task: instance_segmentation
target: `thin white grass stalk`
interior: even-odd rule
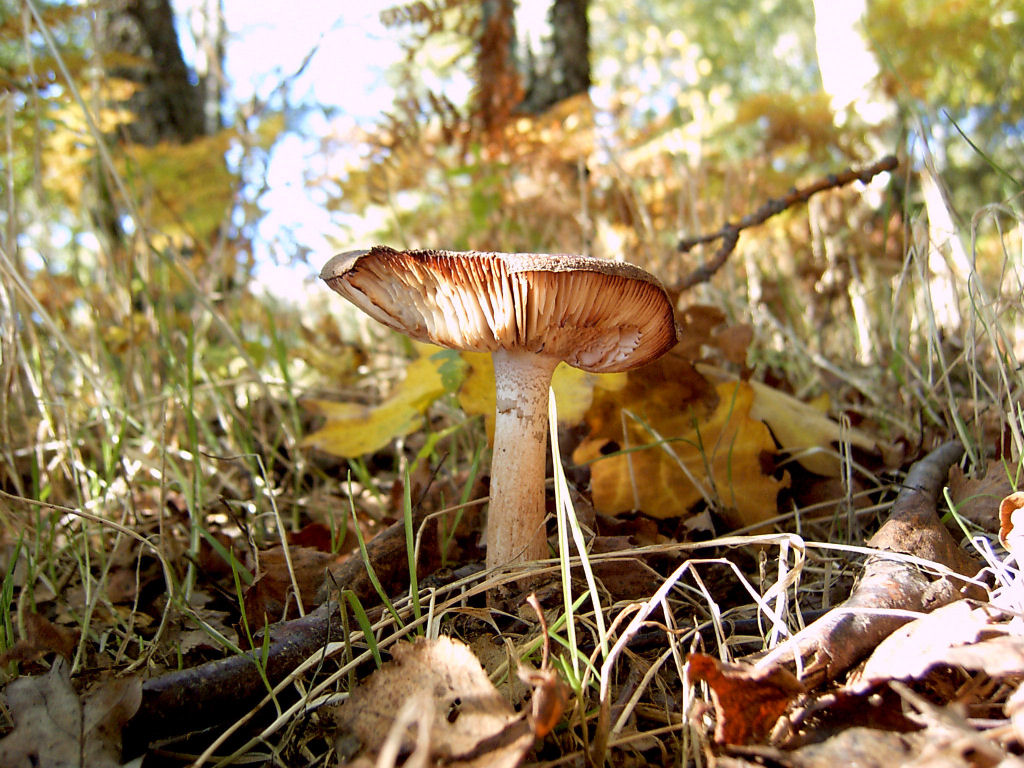
[[[852,543],[853,532],[856,520],[855,511],[852,499],[853,477],[853,464],[852,447],[849,441],[845,436],[850,428],[850,423],[848,415],[844,413],[839,420],[840,430],[840,475],[842,494],[842,505],[845,509],[847,543]]]
[[[608,743],[608,734],[610,711],[610,689],[612,674],[618,659],[632,638],[640,629],[650,614],[672,590],[689,567],[689,560],[680,565],[666,578],[652,597],[641,605],[639,609],[606,656],[601,667],[599,685],[599,711],[597,731],[592,753],[590,757],[593,762],[603,764]]]
[[[435,700],[421,691],[405,701],[399,710],[392,723],[378,753],[375,768],[396,768],[408,726],[417,723],[417,738],[413,752],[403,764],[408,768],[419,768],[430,764],[430,726],[434,718]]]
[[[866,365],[871,363],[873,359],[873,352],[878,348],[874,341],[874,334],[866,297],[870,292],[861,275],[853,249],[848,249],[847,254],[847,259],[850,270],[850,278],[847,285],[847,296],[849,300],[855,329],[855,341],[858,361]]]
[[[568,544],[566,540],[564,554],[562,550],[564,534],[564,528],[568,528],[572,535],[586,580],[594,611],[599,643],[603,656],[607,656],[609,647],[600,595],[590,562],[582,530],[572,504],[571,495],[561,462],[557,425],[557,408],[553,389],[549,387],[549,423],[554,477],[556,504],[556,514],[558,518],[560,555],[560,560],[568,557]],[[571,605],[571,579],[563,582],[563,590],[568,605]],[[573,657],[574,672],[579,680],[578,658],[574,652]]]
[[[426,621],[426,626],[424,632],[426,638],[432,641],[437,640],[440,636],[441,622],[440,617],[436,612],[436,604],[437,588],[431,587],[426,590],[429,596],[427,604]]]
[[[835,517],[831,514],[820,517],[808,517],[806,512],[821,507],[830,506],[834,503],[833,499],[796,510],[771,517],[757,523],[734,530],[733,535],[746,535],[770,525],[784,522],[799,514],[803,525],[814,523],[827,522]],[[881,503],[854,510],[853,514],[855,518],[872,516],[891,507],[891,503]],[[857,494],[862,496],[874,493],[879,489],[871,489]],[[886,486],[881,488],[891,490],[893,486]]]
[[[629,479],[634,502],[634,507],[639,509],[643,506],[640,499],[636,481],[630,440],[628,426],[626,419],[628,413],[624,408],[620,413],[620,422],[627,467],[627,472]]]
[[[285,559],[292,587],[295,594],[297,609],[301,618],[305,616],[305,611],[302,601],[301,593],[291,557],[286,528],[273,494],[262,457],[258,454],[253,454],[259,467],[264,486],[264,492],[269,500],[279,533],[282,549]]]
[[[675,623],[674,613],[670,610],[666,603],[663,608],[667,624],[673,631],[667,634],[667,640],[675,665],[677,674],[683,686],[683,700],[680,709],[682,723],[688,722],[687,711],[685,701],[689,693],[687,689],[688,681],[688,671],[685,661],[684,651],[680,647],[681,638]],[[690,730],[688,729],[683,732],[682,740],[683,742],[680,746],[681,754],[687,754]],[[696,633],[697,629],[695,626],[692,632]]]
[[[819,549],[849,552],[891,560],[919,566],[928,573],[939,576],[949,577],[988,590],[987,584],[977,576],[969,577],[959,573],[940,563],[911,555],[885,550],[880,550],[865,546],[848,545],[832,542],[806,541],[805,546],[809,549]]]
[[[792,585],[795,593],[799,576],[799,568],[794,569],[792,579],[788,567],[788,558],[790,543],[787,539],[780,543],[779,553],[777,557],[778,567],[776,585],[783,584]],[[788,608],[789,587],[778,589],[773,606],[776,616],[782,617],[786,615]],[[781,626],[779,622],[774,622],[768,641],[769,647],[776,645],[779,641],[785,627]]]
[[[555,486],[558,557],[566,627],[566,636],[569,647],[575,650],[578,646],[576,639],[571,576],[570,555],[567,526],[562,497],[563,489],[561,483],[556,482]],[[553,456],[557,457],[557,415],[554,410],[554,398],[553,391],[549,386],[549,430]],[[580,676],[578,655],[574,652],[570,654],[574,677],[578,680]]]

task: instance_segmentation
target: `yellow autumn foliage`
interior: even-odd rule
[[[430,354],[429,350],[408,365],[404,378],[387,398],[377,405],[322,400],[318,399],[306,401],[307,406],[325,417],[326,421],[322,427],[306,436],[300,444],[305,447],[312,447],[342,457],[356,457],[385,448],[395,438],[409,434],[422,426],[424,413],[435,400],[453,388],[461,378],[461,368],[457,356],[442,350]]]
[[[643,418],[630,409],[631,402],[622,403],[624,417],[618,430],[609,422],[601,432],[579,445],[572,458],[578,463],[591,462],[593,503],[599,512],[610,515],[638,508],[651,516],[663,518],[682,516],[703,499],[712,504],[732,528],[755,525],[777,514],[777,494],[789,485],[788,474],[778,478],[765,472],[762,457],[777,450],[767,425],[749,415],[756,393],[746,382],[730,382],[716,386],[713,399],[680,399],[679,406],[647,409]],[[672,399],[673,380],[661,383],[661,397]]]

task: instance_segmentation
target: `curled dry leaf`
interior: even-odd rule
[[[304,608],[308,610],[313,605],[324,581],[328,564],[334,559],[331,554],[309,547],[291,546],[288,553],[291,561],[291,572],[283,548],[277,547],[260,552],[259,556],[262,573],[244,593],[244,603],[246,616],[251,628],[262,628],[267,624],[297,615],[295,588],[297,584]],[[292,571],[296,577],[293,585]]]
[[[700,653],[688,655],[687,664],[691,681],[705,681],[711,690],[716,716],[715,740],[720,744],[741,745],[764,740],[793,700],[804,691],[804,687],[792,674],[781,668],[760,669],[749,665],[724,663],[710,656]]]
[[[433,640],[421,639],[412,644],[399,644],[393,648],[393,658],[354,691],[336,712],[339,739],[354,737],[361,745],[363,759],[379,755],[389,742],[405,755],[421,751],[424,744],[429,745],[429,764],[507,768],[517,765],[534,741],[531,726],[499,694],[468,647],[459,641],[446,637]],[[406,702],[413,699],[423,702],[415,713],[406,712],[402,723],[396,728],[397,717]]]
[[[983,670],[995,677],[998,669],[1008,670],[1010,674],[1024,672],[1024,662],[1021,655],[1021,638],[1008,636],[988,647],[991,652],[1002,651],[988,662],[976,643],[987,630],[998,631],[998,626],[993,624],[989,612],[982,608],[972,608],[968,601],[960,600],[946,605],[899,628],[880,643],[865,663],[852,687],[856,691],[863,691],[880,682],[893,679],[904,680],[921,678],[932,668],[940,664]]]
[[[1002,501],[999,508],[999,539],[1003,546],[1019,559],[1024,552],[1024,511],[1024,492],[1016,492],[1005,497]]]
[[[982,476],[969,476],[956,464],[950,469],[948,486],[950,499],[958,514],[988,532],[997,532],[999,525],[999,515],[1000,501],[1013,491],[1004,466],[1001,462],[990,461]]]
[[[6,768],[62,768],[66,766],[88,766],[92,768],[116,768],[121,765],[121,729],[140,706],[142,686],[139,678],[125,678],[110,680],[80,699],[70,684],[68,663],[59,658],[46,676],[19,678],[6,687],[6,697],[15,725],[14,732],[0,740],[0,764]]]
[[[39,614],[27,611],[23,616],[24,635],[10,648],[0,656],[0,667],[12,661],[34,661],[52,652],[67,659],[71,658],[79,639],[79,632],[55,624]]]
[[[552,731],[560,720],[569,701],[569,690],[556,671],[550,664],[550,638],[543,610],[535,594],[531,593],[526,600],[537,614],[543,639],[542,662],[539,671],[520,665],[518,672],[519,679],[533,688],[530,721],[536,738],[542,738]]]

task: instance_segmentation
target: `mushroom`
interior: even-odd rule
[[[625,371],[651,361],[670,349],[677,341],[672,304],[659,282],[644,270],[627,263],[574,255],[396,250],[381,246],[338,254],[325,265],[320,276],[332,288],[376,320],[412,338],[455,349],[492,352],[496,386],[496,411],[487,530],[486,564],[488,568],[547,557],[544,478],[545,473],[548,391],[553,371],[561,360],[584,371],[600,373]]]

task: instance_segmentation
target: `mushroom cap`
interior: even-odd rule
[[[624,371],[658,358],[678,341],[672,305],[662,285],[651,275],[633,264],[577,255],[395,250],[383,245],[371,249],[338,254],[325,265],[320,276],[330,287],[381,323],[413,338],[451,348],[472,351],[525,351],[558,359],[583,370],[598,373]]]

